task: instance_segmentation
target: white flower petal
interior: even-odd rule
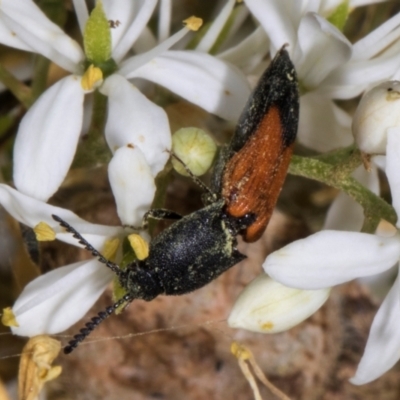
[[[243,74],[231,66],[207,54],[187,51],[169,51],[163,55],[158,57],[126,76],[128,78],[138,77],[150,80],[163,86],[191,102],[198,105],[204,109],[225,119],[236,121],[240,114],[250,94],[250,87]]]
[[[83,115],[83,104],[84,94],[80,81],[80,77],[74,76],[68,76],[50,87],[36,102],[26,114],[20,124],[14,147],[14,182],[18,190],[37,199],[46,200],[57,190],[65,177],[72,162],[81,130]]]
[[[45,222],[53,228],[57,228],[58,223],[53,220],[51,216],[52,214],[56,214],[62,218],[71,222],[71,224],[82,224],[85,220],[80,219],[77,215],[66,209],[58,207],[52,206],[46,203],[23,194],[7,185],[0,184],[0,203],[13,218],[26,225],[32,228],[36,226],[40,222]]]
[[[78,22],[82,35],[83,36],[85,26],[87,21],[89,17],[89,14],[87,6],[85,0],[73,0],[74,7]]]
[[[331,98],[342,99],[347,99],[355,97],[359,95],[365,90],[385,80],[391,79],[394,74],[400,67],[400,55],[398,54],[387,58],[384,53],[383,57],[378,57],[371,60],[355,61],[351,61],[344,65],[338,68],[324,80],[323,84],[317,89],[318,93],[329,95]],[[368,79],[364,79],[367,75]]]
[[[28,51],[32,51],[31,47],[29,46],[18,37],[15,34],[1,19],[0,21],[0,43],[7,46],[22,50]],[[1,14],[0,17],[1,18]]]
[[[350,59],[352,50],[352,45],[342,33],[335,27],[317,14],[310,13],[302,18],[299,28],[298,37],[298,45],[301,50],[301,54],[300,58],[295,57],[294,62],[297,68],[297,73],[303,86],[308,89],[312,89],[318,86],[323,79],[339,66],[345,63]]]
[[[150,101],[135,87],[120,75],[115,74],[107,78],[101,90],[101,92],[109,97],[108,106],[108,116],[105,130],[108,144],[112,151],[114,152],[120,147],[130,144],[140,149],[145,157],[154,177],[163,169],[169,157],[169,151],[171,147],[171,136],[168,119],[164,110]]]
[[[131,75],[137,69],[150,62],[155,58],[163,54],[174,45],[178,42],[191,31],[186,26],[161,43],[152,48],[146,52],[141,54],[136,55],[127,59],[120,64],[119,69],[119,74],[127,77]]]
[[[95,247],[99,250],[104,245],[104,241],[109,237],[118,237],[121,233],[121,227],[106,226],[102,225],[88,223],[69,210],[62,208],[53,206],[41,201],[25,195],[7,185],[0,184],[0,203],[13,218],[29,227],[33,228],[40,222],[46,222],[56,233],[57,239],[77,246],[81,246],[75,238],[69,233],[65,233],[64,228],[61,228],[57,222],[53,220],[52,215],[57,215],[69,223],[79,232]]]
[[[350,6],[351,8],[356,7],[358,7],[371,4],[379,3],[387,1],[388,0],[350,0]]]
[[[383,50],[389,44],[386,39],[390,34],[390,32],[399,27],[400,23],[400,13],[398,13],[360,40],[353,45],[353,60],[365,60],[371,58]],[[396,36],[390,39],[392,41],[396,40]]]
[[[361,385],[373,381],[389,370],[400,359],[400,327],[398,318],[400,314],[400,301],[399,297],[400,289],[400,276],[398,276],[390,291],[384,301],[381,305],[373,321],[365,350],[354,377],[349,381],[356,385]]]
[[[269,255],[263,265],[264,270],[274,279],[290,287],[305,289],[317,289],[330,287],[359,277],[373,275],[389,269],[397,262],[400,256],[400,239],[398,235],[391,237],[379,237],[375,235],[354,232],[322,231],[310,236],[306,239],[298,240]]]
[[[217,55],[218,58],[235,65],[245,71],[251,71],[258,66],[269,51],[269,39],[262,27],[260,26],[246,38],[238,43],[236,46],[232,46],[227,50]]]
[[[115,29],[112,29],[112,45],[113,43],[112,57],[117,63],[124,57],[147,24],[152,14],[157,3],[157,0],[146,0],[139,3],[131,1],[120,1],[104,0],[104,7],[107,17],[112,20],[117,20],[122,23]]]
[[[95,259],[90,261],[83,261],[59,268],[37,278],[26,286],[13,307],[13,311],[19,324],[18,328],[11,328],[14,334],[31,337],[41,334],[54,334],[65,330],[82,318],[98,299],[112,279],[113,273]]]
[[[341,192],[336,198],[329,209],[325,221],[323,229],[360,232],[365,218],[364,211],[361,205],[351,198],[345,193]],[[375,194],[379,194],[379,180],[377,167],[372,164],[371,167],[371,171],[369,172],[362,166],[358,167],[352,175],[361,183],[368,188]]]
[[[328,211],[323,228],[328,230],[349,231],[359,232],[362,228],[365,217],[364,216],[364,211],[361,205],[351,198],[346,193],[340,192],[337,196]]]
[[[139,148],[128,145],[117,150],[109,164],[108,171],[110,184],[116,201],[118,214],[123,224],[134,226],[141,226],[142,220],[144,215],[150,208],[155,194],[156,188],[154,178],[143,154]]]
[[[234,305],[228,319],[229,326],[262,333],[278,333],[289,329],[302,322],[316,312],[325,302],[329,298],[330,289],[314,290],[301,290],[286,287],[274,281],[265,274],[262,274],[254,280],[241,292]]]
[[[292,2],[271,0],[259,1],[261,0],[244,0],[247,6],[255,18],[256,17],[268,35],[274,48],[274,52],[286,43],[290,44],[288,50],[291,54],[297,41],[297,23],[296,19],[293,15],[296,8],[297,7],[296,2]]]
[[[300,97],[300,109],[298,135],[299,142],[310,148],[321,152],[325,152],[351,145],[354,141],[351,132],[351,117],[334,103],[331,99],[317,94],[312,91]]]
[[[385,154],[387,145],[387,133],[390,128],[396,128],[400,131],[400,82],[396,81],[388,81],[377,86],[365,93],[360,102],[354,116],[352,127],[354,136],[357,144],[361,151],[370,154]]]
[[[392,204],[398,216],[400,216],[400,173],[399,175],[400,168],[400,128],[389,129],[387,136],[387,147],[386,168],[386,172],[390,187],[392,196]],[[400,220],[397,223],[398,228],[400,225]]]
[[[133,50],[135,54],[139,55],[142,53],[148,52],[148,51],[157,46],[157,41],[154,35],[151,30],[147,27],[145,27],[135,42],[133,46]],[[121,66],[122,62],[120,65]]]
[[[158,22],[158,41],[161,42],[165,40],[170,36],[171,18],[172,7],[171,0],[160,0],[160,4]]]
[[[231,13],[236,2],[236,0],[228,0],[221,10],[220,10],[205,34],[200,41],[196,47],[196,50],[199,51],[208,53],[216,41],[227,21]]]
[[[80,62],[84,60],[84,54],[78,43],[73,40],[62,31],[61,28],[49,20],[41,10],[31,0],[2,0],[0,3],[0,17],[3,22],[16,37],[30,48],[30,51],[36,52],[44,56],[63,68],[71,72],[76,72],[77,66]]]

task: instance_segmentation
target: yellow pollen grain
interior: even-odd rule
[[[19,325],[15,316],[11,308],[12,307],[8,307],[3,309],[3,314],[1,320],[1,321],[4,326],[11,327],[19,327]]]
[[[186,28],[190,29],[188,30],[196,31],[202,26],[203,22],[204,21],[200,18],[193,16],[192,16],[183,21],[183,22]]]
[[[35,234],[38,241],[52,241],[56,239],[56,234],[55,232],[47,223],[43,222],[39,222],[33,229]]]
[[[120,243],[120,241],[118,238],[114,238],[106,241],[103,250],[103,256],[109,260],[114,260],[116,253]]]
[[[274,324],[273,323],[269,321],[270,322],[266,322],[261,325],[261,329],[265,331],[269,331],[273,329],[274,328]]]
[[[136,234],[132,234],[127,237],[130,243],[130,244],[135,253],[138,260],[143,260],[147,258],[149,254],[149,248],[148,244],[140,235]]]
[[[103,74],[100,68],[96,67],[92,64],[91,64],[87,70],[85,72],[81,79],[81,85],[84,90],[93,90],[103,79]]]

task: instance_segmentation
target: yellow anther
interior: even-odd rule
[[[193,16],[190,17],[183,21],[184,24],[189,30],[196,31],[202,26],[203,22],[204,21],[200,18]]]
[[[140,235],[136,234],[132,234],[128,236],[128,239],[132,248],[133,249],[138,260],[143,260],[147,258],[149,254],[149,248],[148,244]]]
[[[246,360],[250,359],[252,355],[248,349],[237,342],[233,341],[231,345],[231,353],[238,359],[242,360]]]
[[[105,244],[103,248],[103,256],[109,260],[114,260],[116,253],[120,243],[120,241],[118,238],[114,238],[106,241]]]
[[[257,363],[251,351],[246,347],[242,345],[237,342],[232,342],[231,347],[231,353],[237,358],[239,366],[243,374],[247,380],[253,392],[255,400],[262,400],[262,398],[256,381],[256,377],[278,398],[282,400],[290,400],[290,398],[271,383],[264,374],[262,370]]]
[[[3,314],[1,320],[1,321],[4,326],[11,327],[19,327],[19,325],[13,312],[11,308],[12,307],[8,307],[3,309]]]
[[[45,383],[56,378],[62,373],[62,366],[52,366],[53,361],[58,355],[61,349],[61,344],[60,342],[45,335],[40,335],[30,339],[23,349],[19,369],[18,383],[19,399],[38,399]]]
[[[81,85],[84,90],[92,90],[99,86],[103,80],[103,74],[100,68],[96,67],[92,64],[91,64],[82,77],[81,81]]]
[[[39,222],[33,229],[35,234],[38,241],[52,241],[56,239],[56,234],[54,230],[46,223],[44,222]]]

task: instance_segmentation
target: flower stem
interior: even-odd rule
[[[395,225],[397,218],[396,213],[392,206],[387,203],[381,198],[370,191],[350,175],[353,170],[361,163],[361,157],[358,151],[354,151],[348,156],[347,160],[340,164],[333,164],[327,161],[345,159],[345,152],[342,148],[339,153],[330,158],[325,155],[318,158],[310,158],[298,156],[293,156],[289,169],[290,174],[304,177],[316,180],[338,189],[346,193],[363,207],[365,216],[365,220],[363,228],[363,232],[374,232],[380,219],[384,219]]]
[[[0,80],[12,93],[21,103],[25,108],[29,108],[33,102],[31,89],[12,75],[7,69],[0,64]]]
[[[50,61],[44,57],[40,55],[35,56],[34,66],[33,79],[31,88],[32,102],[33,102],[46,90],[48,73],[50,65]]]
[[[107,97],[96,91],[93,94],[93,108],[90,126],[88,133],[84,138],[76,153],[73,165],[74,168],[85,167],[92,167],[108,163],[111,158],[111,153],[105,141],[104,135],[104,131],[107,112]]]

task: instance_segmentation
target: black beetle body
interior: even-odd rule
[[[91,319],[81,331],[64,349],[64,353],[70,353],[98,324],[119,307],[136,299],[151,300],[161,294],[170,295],[182,295],[203,287],[246,257],[237,250],[237,235],[243,235],[245,240],[254,241],[264,231],[282,185],[290,158],[297,127],[299,105],[296,73],[287,53],[283,47],[271,63],[248,102],[231,143],[215,167],[212,186],[214,190],[213,196],[208,196],[209,205],[180,219],[153,239],[149,246],[149,256],[145,259],[131,263],[123,270],[117,265],[107,260],[95,249],[73,228],[57,216],[53,216],[59,223],[80,240],[83,245],[116,273],[121,286],[127,294],[115,304]],[[266,179],[266,188],[260,186]],[[264,171],[265,165],[270,170]]]
[[[159,294],[174,295],[181,295],[193,291],[206,285],[225,271],[245,258],[236,248],[237,244],[236,235],[252,221],[251,216],[243,221],[231,218],[223,212],[224,202],[220,200],[179,220],[155,237],[150,244],[148,259],[129,265],[126,275],[119,279],[121,284],[133,297],[151,300]],[[148,276],[152,276],[153,284],[149,281]]]

